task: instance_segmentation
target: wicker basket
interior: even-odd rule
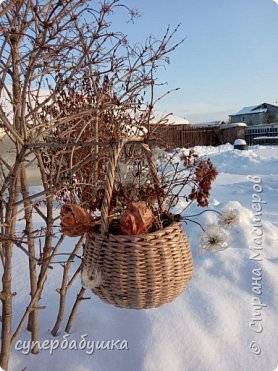
[[[153,308],[172,301],[185,289],[191,278],[193,265],[189,242],[180,223],[176,222],[167,227],[151,233],[136,235],[118,235],[108,234],[109,220],[109,207],[114,183],[115,171],[120,151],[127,142],[123,140],[116,145],[107,169],[107,180],[104,199],[101,212],[101,228],[100,233],[93,231],[89,232],[85,245],[82,272],[82,278],[83,286],[90,288],[100,299],[117,307],[134,309]],[[156,172],[156,168],[151,158],[151,152],[147,144],[141,143],[146,155],[155,186],[159,186],[159,180]],[[88,280],[92,282],[92,286],[88,285]]]

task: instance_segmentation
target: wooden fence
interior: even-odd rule
[[[154,136],[156,140],[160,145],[164,146],[168,149],[185,147],[186,148],[200,145],[201,146],[206,146],[210,145],[215,146],[226,143],[230,143],[233,144],[235,139],[241,138],[244,139],[245,134],[244,127],[221,128],[221,126],[205,127],[199,128],[189,125],[160,125],[154,132]]]

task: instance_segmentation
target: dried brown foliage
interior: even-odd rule
[[[146,233],[153,224],[155,220],[155,217],[151,209],[147,206],[145,202],[141,201],[142,202],[133,202],[128,204],[127,208],[122,215],[120,219],[120,230],[121,234],[131,235],[135,235],[143,233]]]
[[[111,32],[109,22],[104,21],[107,14],[113,14],[117,7],[123,6],[115,0],[108,3],[103,1],[100,12],[95,12],[94,22],[85,21],[82,29],[76,25],[75,33],[79,38],[78,50],[83,52],[84,60],[74,78],[68,74],[58,73],[55,78],[56,85],[62,86],[42,108],[39,116],[40,120],[45,125],[42,133],[44,141],[52,145],[43,150],[43,159],[47,174],[47,182],[60,191],[56,195],[65,201],[78,202],[87,207],[91,207],[97,197],[97,191],[102,187],[105,174],[105,165],[110,149],[110,144],[124,137],[134,134],[134,129],[143,127],[147,127],[149,131],[145,138],[149,137],[151,130],[150,122],[153,118],[153,111],[156,101],[161,98],[154,99],[154,89],[156,85],[156,73],[158,68],[165,63],[169,63],[168,54],[176,48],[181,42],[171,45],[178,28],[171,32],[169,27],[161,40],[156,40],[153,36],[148,38],[144,44],[131,45],[125,34]],[[132,20],[138,16],[138,11],[124,6]],[[48,83],[49,91],[53,91],[52,84]],[[163,121],[163,116],[158,122]]]
[[[178,203],[180,199],[185,199],[187,203],[186,209],[193,201],[196,201],[198,206],[204,207],[208,206],[211,186],[217,175],[217,172],[210,159],[202,159],[191,149],[188,154],[183,154],[178,161],[175,159],[176,153],[168,157],[161,166],[160,173],[161,171],[161,183],[164,194],[164,201],[168,206],[168,212]]]
[[[64,204],[61,209],[61,232],[70,237],[82,236],[84,234],[89,231],[90,228],[94,226],[94,221],[90,214],[84,209],[78,205],[74,204]]]
[[[185,166],[190,169],[194,169],[193,175],[190,180],[193,184],[192,189],[188,196],[188,200],[196,200],[198,206],[202,206],[203,207],[208,206],[209,202],[208,201],[210,194],[211,187],[212,183],[216,178],[217,174],[218,174],[215,168],[210,159],[204,160],[199,159],[198,156],[191,151],[188,156],[184,155],[181,158]]]
[[[171,212],[173,208],[183,197],[187,202],[187,207],[195,200],[197,205],[203,207],[208,206],[211,187],[213,182],[217,176],[217,172],[210,159],[202,159],[192,150],[186,155],[182,155],[179,162],[172,164],[169,158],[164,159],[164,164],[167,170],[163,171],[158,169],[161,180],[161,184],[158,188],[154,186],[151,179],[149,169],[140,151],[134,151],[132,160],[133,166],[130,166],[130,157],[122,158],[122,162],[117,170],[117,175],[111,199],[109,213],[117,219],[120,219],[120,223],[125,227],[119,229],[115,220],[112,217],[111,233],[117,234],[121,233],[130,234],[134,234],[146,232],[150,227],[152,231],[168,224],[175,219]],[[87,204],[92,215],[98,215],[101,209],[105,192],[104,188],[100,187],[89,198]],[[144,224],[144,220],[143,215],[146,211],[145,222],[152,220],[152,224],[147,224],[148,228],[141,228]],[[159,208],[158,197],[164,206],[161,211]],[[148,209],[155,219],[148,219]],[[94,219],[99,225],[99,217],[95,216]],[[135,210],[138,204],[138,210]]]

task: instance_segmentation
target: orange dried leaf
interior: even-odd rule
[[[131,202],[123,214],[120,219],[120,226],[121,234],[132,235],[140,234],[142,233],[146,233],[153,223],[155,218],[151,209],[147,206],[145,202],[141,201],[142,202]]]
[[[61,229],[62,233],[70,237],[82,236],[84,233],[88,232],[90,228],[94,225],[94,221],[90,214],[84,209],[80,206],[75,204],[66,204],[62,206],[60,217],[61,215]]]

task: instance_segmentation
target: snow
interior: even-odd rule
[[[197,123],[192,125],[194,127],[198,128],[213,127],[218,127],[221,123],[223,121],[219,121],[220,120],[216,121],[213,121],[201,123]]]
[[[221,127],[222,129],[227,128],[242,127],[247,127],[247,124],[245,123],[240,122],[238,123],[226,123],[221,125]]]
[[[186,125],[190,124],[189,120],[188,120],[185,118],[180,117],[175,115],[171,115],[170,117],[169,115],[169,120],[167,124],[168,125]]]
[[[234,143],[234,145],[246,145],[246,141],[242,139],[236,139]]]
[[[155,112],[155,116],[153,120],[149,123],[152,125],[157,125],[157,121],[158,123],[163,117],[167,116],[166,120],[165,125],[186,125],[190,124],[189,120],[185,118],[181,117],[171,113],[170,115],[168,112]]]
[[[0,141],[2,137],[3,138],[5,135],[5,130],[1,128],[0,129]]]
[[[122,123],[121,127],[122,133],[129,137],[136,136],[144,137],[148,132],[148,130],[146,127],[142,126],[129,125],[129,124]]]
[[[262,113],[267,111],[267,109],[259,108],[263,105],[259,105],[257,106],[251,106],[242,108],[240,111],[235,114],[229,116],[243,115],[245,114]]]
[[[93,354],[86,353],[86,349],[61,349],[60,345],[50,356],[50,350],[41,350],[39,355],[25,355],[19,350],[13,349],[10,370],[15,371],[25,369],[29,370],[110,371],[212,371],[228,371],[241,370],[272,371],[278,366],[278,336],[277,327],[278,305],[278,260],[277,256],[278,228],[277,193],[278,171],[278,146],[251,146],[248,151],[235,150],[232,145],[228,144],[217,147],[195,147],[195,151],[202,156],[209,156],[219,173],[212,189],[209,208],[218,211],[228,208],[237,210],[239,222],[230,229],[226,230],[229,246],[225,251],[207,252],[200,249],[201,231],[198,225],[188,222],[183,224],[191,242],[194,265],[193,277],[187,289],[174,302],[155,309],[143,310],[135,310],[119,309],[104,303],[88,291],[86,295],[93,299],[81,302],[70,336],[66,338],[68,342],[76,340],[77,344],[84,338],[91,341],[124,340],[128,341],[128,349],[100,350],[95,349]],[[56,318],[59,298],[55,288],[60,287],[62,268],[58,263],[50,272],[40,305],[46,305],[46,309],[40,311],[40,337],[42,341],[56,339],[63,342],[63,331],[67,318],[80,286],[79,281],[71,287],[68,295],[65,320],[58,336],[54,338],[50,333]],[[14,255],[14,272],[13,291],[16,291],[14,312],[15,326],[24,311],[28,300],[27,260],[25,255],[15,248]],[[255,245],[254,239],[259,231],[254,229],[254,200],[257,207],[261,204],[262,246]],[[205,212],[197,218],[191,218],[201,223],[206,228],[219,222],[218,214],[214,212]],[[77,238],[67,238],[63,246],[63,251],[70,252]],[[252,290],[252,282],[255,278],[262,285],[261,293]],[[186,211],[186,215],[193,215],[204,210],[195,206]],[[25,329],[18,340],[29,340],[29,334]],[[186,201],[182,201],[176,211],[182,210]],[[254,353],[260,346],[260,354],[251,353],[250,346]],[[180,153],[189,151],[181,148]],[[261,260],[255,260],[256,253]],[[39,226],[40,220],[38,215],[37,220]]]
[[[240,122],[236,123],[223,123],[223,121],[211,121],[209,122],[192,124],[192,126],[197,128],[214,127],[219,127],[219,125],[221,129],[233,128],[238,127],[247,127],[247,124],[245,123]]]
[[[256,137],[252,140],[258,140],[265,139],[269,140],[274,139],[278,139],[278,136],[259,136],[257,137]]]

